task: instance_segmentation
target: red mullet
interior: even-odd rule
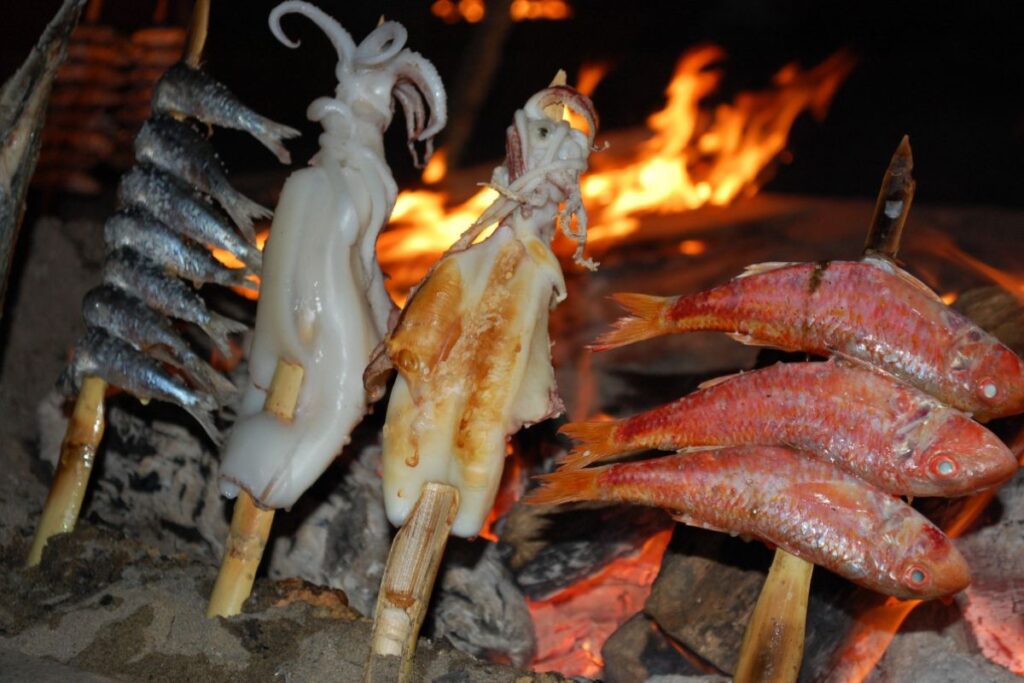
[[[789,448],[750,446],[668,456],[652,460],[579,470],[564,470],[541,477],[544,487],[531,493],[527,502],[543,504],[598,500],[633,503],[665,508],[679,521],[704,528],[752,536],[774,544],[803,559],[825,567],[862,586],[902,598],[932,598],[954,594],[971,582],[966,562],[946,536],[913,508],[831,465]]]
[[[570,423],[561,430],[579,443],[565,460],[566,469],[581,467],[623,453],[648,449],[675,450],[690,447],[756,444],[787,446],[806,450],[837,465],[882,490],[897,495],[930,496],[958,496],[1002,482],[1017,470],[1017,460],[997,437],[962,412],[948,407],[930,396],[883,373],[841,362],[781,364],[712,381],[696,392],[664,406],[619,421]]]
[[[602,350],[669,333],[708,330],[728,332],[744,343],[844,357],[880,368],[955,407],[985,420],[1024,412],[1024,365],[1016,354],[962,315],[946,306],[929,288],[888,261],[870,258],[856,262],[828,262],[804,264],[762,264],[750,267],[743,275],[721,286],[696,294],[667,298],[635,294],[618,294],[613,297],[632,314],[616,322],[616,329],[602,336],[592,348]]]

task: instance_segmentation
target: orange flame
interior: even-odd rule
[[[210,245],[209,248],[212,254],[220,263],[229,268],[235,269],[243,267],[244,264],[231,251]],[[239,295],[251,300],[257,300],[259,297],[259,291],[260,277],[253,275],[247,278],[256,285],[254,289],[238,287],[230,288]],[[256,245],[259,250],[263,251],[269,235],[269,228],[264,228],[257,233],[256,240]]]
[[[593,249],[605,250],[611,242],[636,232],[644,215],[680,211],[707,205],[724,205],[741,196],[753,194],[762,185],[774,160],[784,151],[789,130],[801,112],[808,110],[821,118],[836,91],[853,67],[853,59],[842,51],[806,72],[791,64],[775,74],[772,90],[741,94],[732,102],[709,109],[701,103],[720,86],[722,71],[714,67],[725,57],[721,48],[704,46],[692,50],[682,57],[667,91],[668,100],[665,108],[648,118],[650,136],[643,145],[611,158],[593,157],[593,170],[582,178],[582,193],[590,218],[590,239]],[[382,237],[378,247],[378,257],[391,278],[389,288],[395,299],[403,301],[409,288],[496,196],[486,188],[461,204],[450,206],[447,192],[422,190],[401,192],[392,219],[392,226]],[[580,73],[580,87],[596,88],[602,67],[589,66]]]

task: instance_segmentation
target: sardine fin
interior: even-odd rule
[[[663,321],[664,314],[673,299],[636,293],[618,293],[611,296],[614,300],[628,311],[629,315],[620,319],[614,323],[614,329],[600,336],[589,348],[596,351],[606,350],[648,339],[665,333]]]

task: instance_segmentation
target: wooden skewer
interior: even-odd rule
[[[67,533],[74,529],[105,427],[104,412],[104,398],[107,386],[106,382],[96,377],[88,377],[84,380],[65,434],[55,473],[26,563],[29,567],[38,565],[47,541],[56,534]]]
[[[748,683],[752,681],[796,681],[803,652],[803,637],[806,620],[807,600],[813,565],[778,549],[745,635],[734,679],[737,683]],[[916,187],[912,174],[913,160],[908,136],[904,136],[892,157],[883,179],[864,247],[864,256],[881,256],[895,260]]]
[[[64,437],[59,461],[26,564],[33,567],[40,562],[43,549],[51,536],[60,533],[67,533],[73,530],[79,514],[99,445],[105,429],[103,400],[108,385],[104,380],[96,377],[85,377]],[[210,0],[197,0],[193,11],[187,46],[183,59],[191,66],[198,67],[208,32]],[[97,0],[91,4],[87,21],[96,21],[102,10],[102,0]]]
[[[247,492],[242,491],[236,501],[222,563],[208,604],[207,617],[232,616],[240,613],[242,605],[250,595],[255,576],[263,555],[274,516],[275,510],[260,507]],[[302,366],[279,360],[263,409],[286,422],[292,421],[304,374]]]
[[[376,606],[370,652],[364,672],[364,683],[391,683],[396,677],[400,683],[412,682],[412,665],[418,636],[430,599],[442,557],[459,505],[458,490],[449,485],[431,482],[425,485],[414,508],[393,541],[383,576]]]
[[[778,549],[775,554],[773,563],[746,630],[734,679],[735,683],[771,682],[788,683],[797,680],[803,655],[806,618],[811,577],[814,565]]]

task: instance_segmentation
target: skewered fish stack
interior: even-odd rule
[[[665,334],[702,330],[727,332],[740,342],[833,357],[826,362],[783,364],[713,381],[674,403],[619,421],[569,424],[563,430],[578,443],[557,472],[543,477],[546,486],[530,495],[534,504],[605,499],[664,507],[686,524],[760,538],[780,547],[748,629],[735,680],[764,680],[768,669],[783,680],[795,680],[800,664],[811,561],[864,586],[896,597],[926,599],[955,594],[970,583],[969,569],[949,538],[898,496],[962,496],[1002,483],[1016,472],[1017,460],[996,436],[977,422],[1024,411],[1024,364],[1012,351],[944,303],[933,292],[894,263],[899,237],[913,188],[909,175],[909,147],[904,139],[882,187],[886,195],[894,168],[904,165],[909,192],[898,201],[898,226],[876,216],[862,261],[754,265],[733,281],[707,291],[669,298],[632,294],[614,296],[630,313],[593,347],[602,350]],[[681,451],[676,455],[592,468],[587,465],[645,449]]]
[[[197,129],[198,123],[248,131],[285,163],[291,160],[280,140],[296,136],[299,132],[265,119],[240,103],[224,86],[191,64],[182,62],[170,67],[156,86],[152,102],[153,114],[136,137],[134,148],[137,164],[122,179],[117,192],[119,208],[104,226],[107,254],[102,284],[85,295],[82,309],[88,332],[77,341],[73,359],[58,382],[64,391],[80,395],[64,444],[59,465],[28,562],[36,564],[48,537],[73,528],[103,426],[102,399],[108,383],[144,400],[157,399],[178,405],[189,412],[217,444],[222,440],[211,413],[235,397],[236,387],[195,352],[170,319],[198,326],[224,354],[230,354],[230,335],[245,331],[247,326],[210,310],[195,288],[206,283],[254,288],[250,277],[259,273],[262,255],[255,245],[253,221],[271,213],[232,188],[211,145]],[[245,264],[240,269],[226,269],[210,254],[211,245],[227,250]]]

